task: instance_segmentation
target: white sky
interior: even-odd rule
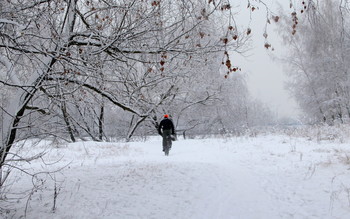
[[[236,57],[239,63],[233,63],[238,65],[242,68],[242,72],[246,75],[248,86],[252,96],[265,103],[274,111],[276,111],[279,117],[291,117],[296,118],[300,112],[296,103],[285,88],[285,84],[287,77],[284,71],[283,66],[280,62],[271,60],[273,59],[264,46],[264,38],[263,36],[266,19],[266,13],[265,9],[261,8],[259,10],[255,10],[252,15],[252,22],[250,26],[252,30],[253,44],[253,49],[248,52],[249,56],[245,58],[241,57]],[[286,51],[283,47],[279,35],[273,30],[277,27],[272,20],[270,25],[268,25],[268,39],[274,48],[273,55],[278,56],[284,55]],[[247,5],[247,0],[241,0],[241,13],[243,16],[239,18],[239,23],[243,23],[240,20],[242,19],[244,24],[248,25],[249,19],[249,12],[245,5]],[[271,7],[277,14],[277,7],[274,0],[267,0],[266,2],[270,5],[271,3]],[[285,6],[289,8],[289,1],[285,0],[280,2],[285,4]]]

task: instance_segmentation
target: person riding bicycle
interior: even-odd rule
[[[170,149],[172,145],[172,135],[176,134],[175,133],[174,126],[173,122],[169,119],[169,115],[165,113],[164,118],[160,123],[160,124],[158,128],[158,132],[163,138],[163,150],[164,152],[166,148],[168,148]]]

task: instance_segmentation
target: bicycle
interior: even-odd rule
[[[163,140],[164,146],[163,150],[164,149],[165,156],[169,156],[169,152],[171,149],[172,145],[172,141],[175,141],[176,137],[175,139],[175,136],[171,135],[169,135],[164,139]]]

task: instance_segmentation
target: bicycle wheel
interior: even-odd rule
[[[169,152],[171,147],[172,142],[171,141],[171,137],[169,136],[167,136],[165,140],[165,151],[164,149],[165,156],[169,156]]]

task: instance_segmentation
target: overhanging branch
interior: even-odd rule
[[[126,111],[133,113],[141,117],[145,117],[145,115],[143,115],[135,110],[121,103],[114,98],[114,97],[98,88],[90,84],[82,82],[82,81],[64,78],[58,77],[47,77],[46,80],[54,81],[59,80],[71,83],[76,84],[89,89],[101,95],[106,98],[115,105],[121,108]]]

